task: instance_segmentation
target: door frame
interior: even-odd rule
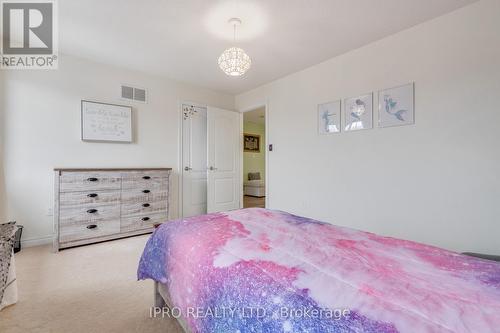
[[[244,122],[244,113],[247,112],[256,110],[256,109],[264,107],[265,109],[265,140],[264,144],[265,156],[265,175],[264,179],[265,183],[265,207],[270,208],[269,184],[269,123],[269,103],[266,101],[252,105],[251,107],[247,107],[240,110],[241,116],[240,134],[241,142],[240,153],[241,175],[241,193],[240,208],[243,208],[244,193],[243,188],[244,177],[243,170],[243,159],[244,155],[243,148],[243,138],[244,132],[243,128]]]
[[[192,106],[206,108],[208,112],[208,105],[201,103],[184,100],[180,100],[178,103],[178,148],[179,146],[178,155],[178,163],[177,163],[179,172],[178,183],[178,213],[176,218],[184,218],[183,205],[183,174],[184,176],[183,159],[183,111],[182,106],[187,104]],[[228,110],[239,114],[240,120],[240,156],[239,160],[240,166],[239,180],[240,202],[240,208],[244,207],[243,206],[243,138],[243,116],[242,112],[235,110]],[[267,105],[266,107],[266,141],[267,139]],[[267,162],[266,163],[266,178],[267,176]],[[267,182],[266,184],[266,196],[267,194]],[[267,195],[266,197],[266,207],[267,205]],[[253,110],[252,108],[247,111]],[[267,155],[265,160],[267,161]]]

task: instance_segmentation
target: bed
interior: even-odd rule
[[[155,283],[156,306],[166,305],[180,313],[177,317],[187,332],[209,333],[214,332],[425,332],[498,332],[500,325],[500,263],[467,256],[426,245],[336,226],[283,212],[256,208],[252,208],[183,219],[163,224],[157,228],[148,241],[139,263],[137,279],[153,279]]]

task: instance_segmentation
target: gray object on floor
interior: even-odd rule
[[[477,253],[465,252],[461,254],[463,254],[465,255],[479,258],[489,260],[500,262],[500,256],[496,255],[494,255],[483,254]]]
[[[21,239],[23,230],[23,226],[18,224],[16,225],[17,229],[14,236],[14,253],[17,253],[21,251]]]
[[[7,287],[11,282],[8,280],[11,262],[11,258],[13,253],[16,229],[15,222],[10,222],[8,223],[0,224],[0,304],[1,302],[5,291]]]

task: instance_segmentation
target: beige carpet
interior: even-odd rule
[[[50,332],[162,332],[175,333],[183,331],[175,320],[163,318],[151,319],[149,315],[153,299],[153,281],[136,281],[136,271],[139,258],[148,236],[141,236],[65,250],[53,254],[49,246],[26,248],[16,255],[16,265],[19,293],[19,303],[0,311],[0,333]]]

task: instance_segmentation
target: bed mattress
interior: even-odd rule
[[[338,332],[498,332],[500,325],[500,265],[495,262],[474,258],[426,245],[336,226],[283,212],[253,208],[190,218],[166,223],[160,226],[149,239],[139,263],[138,278],[158,281],[168,289],[172,305],[180,309],[188,330],[192,332],[315,332],[319,333]]]

